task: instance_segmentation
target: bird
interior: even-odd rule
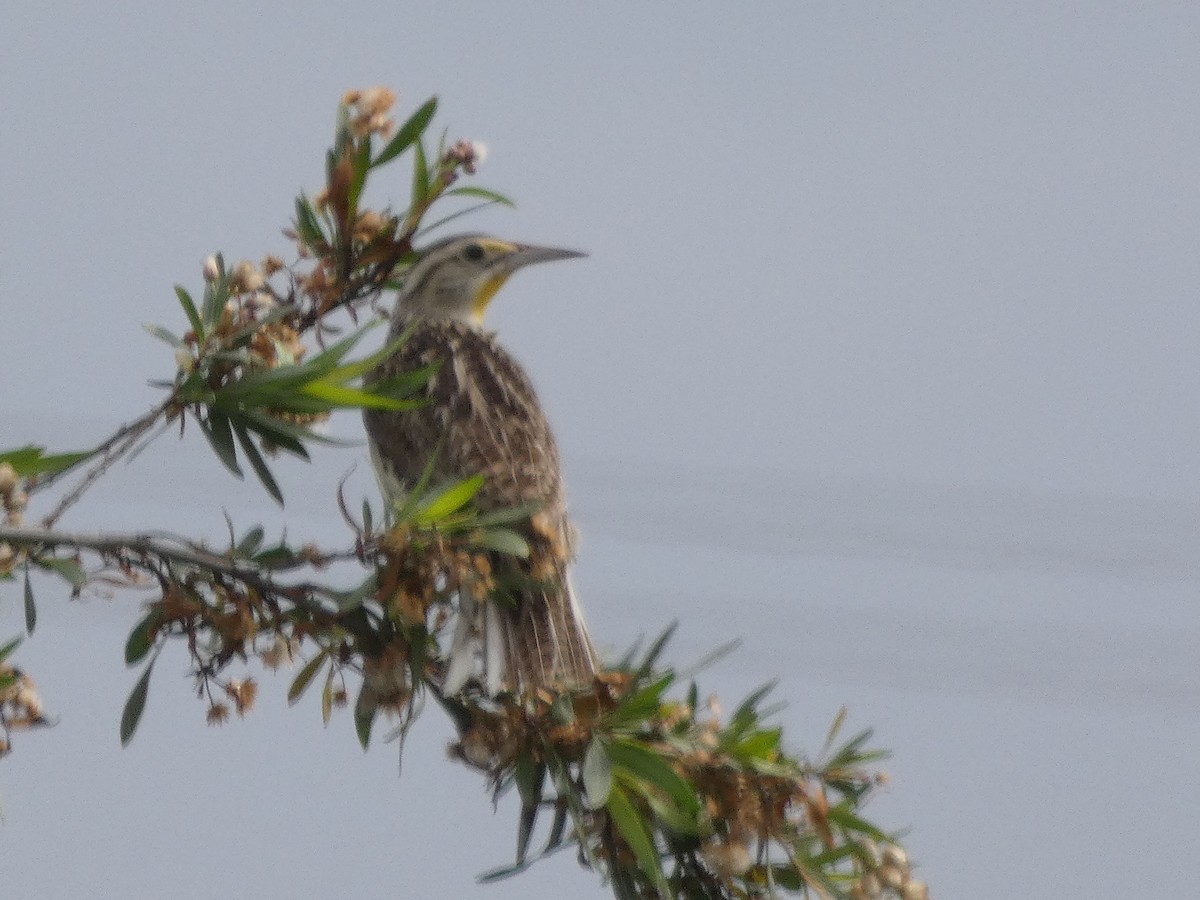
[[[534,509],[515,526],[531,548],[526,561],[493,554],[493,566],[521,568],[516,579],[496,579],[503,586],[481,600],[460,589],[440,690],[450,696],[473,684],[493,698],[505,692],[526,696],[543,689],[587,688],[597,673],[599,660],[570,580],[574,533],[568,518],[558,450],[545,414],[528,374],[484,323],[491,300],[514,272],[531,265],[586,256],[578,251],[513,242],[479,233],[444,238],[421,249],[417,260],[405,274],[392,312],[388,340],[400,346],[363,379],[369,384],[432,366],[417,409],[398,411],[364,409],[364,419],[373,466],[386,500],[402,500],[425,476],[430,484],[484,476],[473,502],[480,514],[519,507]]]

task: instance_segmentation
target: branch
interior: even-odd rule
[[[53,511],[42,520],[44,528],[51,528],[55,523],[114,463],[128,452],[137,442],[167,411],[175,401],[174,394],[135,421],[121,426],[114,434],[95,449],[89,457],[100,457],[74,488],[63,497]],[[46,489],[72,469],[67,469],[38,480],[30,489],[30,493]]]
[[[326,586],[315,582],[280,584],[272,579],[272,573],[289,571],[357,558],[355,549],[330,553],[303,553],[268,567],[252,561],[214,553],[180,536],[164,533],[88,533],[66,532],[43,528],[0,527],[0,542],[6,542],[18,547],[51,549],[69,547],[79,550],[90,550],[103,555],[116,554],[130,554],[143,557],[153,557],[206,570],[212,573],[235,578],[248,586],[298,602],[302,597],[321,595],[336,599],[336,593]]]

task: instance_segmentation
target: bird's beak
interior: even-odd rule
[[[520,268],[533,264],[558,260],[586,257],[586,253],[567,249],[530,245],[516,244],[513,251],[497,261],[496,268],[506,274],[510,274]]]
[[[473,312],[476,323],[482,324],[487,307],[493,297],[510,275],[519,269],[537,263],[583,257],[588,254],[577,251],[559,248],[514,244],[512,250],[499,258],[490,266],[484,279],[480,282],[474,298]]]

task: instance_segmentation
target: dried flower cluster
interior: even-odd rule
[[[13,466],[7,462],[0,462],[0,507],[4,508],[4,525],[17,526],[22,525],[23,515],[28,502],[28,497],[22,486],[22,482]],[[18,561],[18,552],[9,544],[0,540],[0,576],[9,573]]]
[[[929,889],[927,883],[913,878],[907,855],[903,849],[891,844],[885,844],[881,847],[868,840],[861,843],[865,860],[865,870],[850,891],[850,900],[882,900],[889,897],[898,900],[929,900]]]
[[[42,712],[42,704],[32,680],[19,670],[8,664],[0,662],[0,756],[6,755],[11,748],[9,736],[10,732],[47,724]]]
[[[387,87],[377,86],[366,89],[348,91],[343,95],[342,104],[350,110],[349,129],[355,137],[364,138],[374,134],[386,139],[390,137],[396,126],[390,114],[396,100],[396,94]]]

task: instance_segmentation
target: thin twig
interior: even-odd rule
[[[172,395],[132,423],[121,426],[115,433],[92,452],[91,457],[100,457],[73,488],[63,497],[53,511],[42,520],[43,528],[50,529],[63,514],[82,497],[85,492],[153,426],[175,401]],[[36,491],[44,489],[57,479],[58,475],[53,475],[41,481],[35,486]]]
[[[22,528],[0,527],[0,541],[20,547],[67,547],[91,550],[100,554],[119,554],[158,558],[234,578],[263,592],[284,596],[295,602],[306,596],[324,596],[337,600],[337,594],[325,585],[311,582],[281,584],[275,581],[272,574],[331,562],[356,559],[356,550],[340,551],[313,556],[300,556],[293,560],[266,568],[252,561],[232,558],[200,548],[180,537],[155,535],[148,533],[75,533],[42,528]]]

